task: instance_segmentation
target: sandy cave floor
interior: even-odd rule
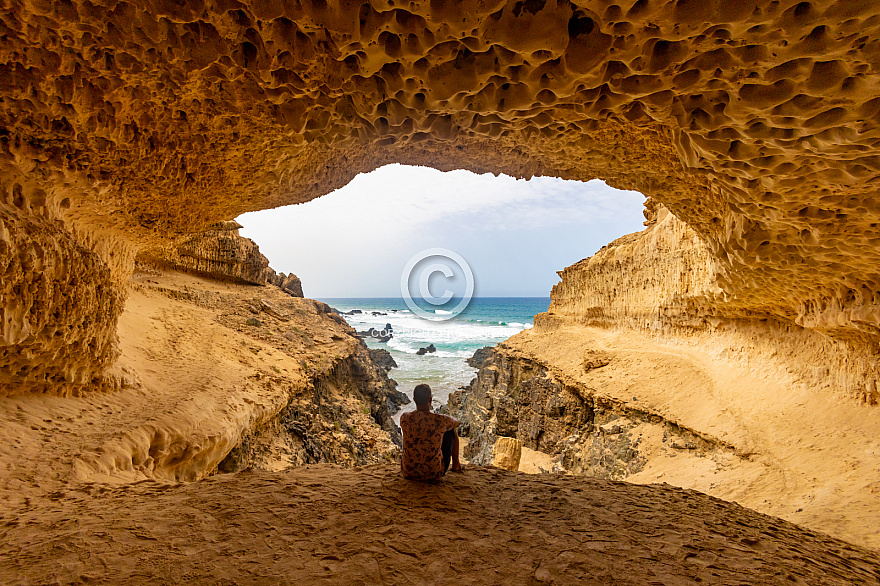
[[[796,515],[788,512],[806,491],[800,483],[786,493],[764,462],[746,462],[716,473],[716,462],[690,455],[662,457],[633,484],[570,477],[518,474],[477,466],[434,487],[402,480],[393,464],[350,469],[329,465],[213,476],[197,482],[169,483],[146,479],[152,474],[167,478],[205,467],[196,457],[184,469],[169,456],[165,464],[133,465],[132,452],[159,430],[214,452],[236,437],[229,429],[245,428],[280,406],[313,370],[350,350],[348,335],[333,335],[310,301],[292,299],[270,289],[212,283],[172,272],[137,276],[120,327],[122,371],[132,378],[119,392],[75,398],[20,396],[0,400],[0,584],[93,583],[268,583],[406,584],[415,583],[512,584],[535,583],[661,584],[707,583],[880,584],[880,554],[698,492],[651,484],[659,479],[692,487],[870,545],[877,508],[872,482],[875,442],[864,435],[871,425],[862,411],[794,393],[778,395],[778,410],[759,412],[758,429],[785,439],[783,422],[807,412],[822,447],[785,442],[773,455],[773,462],[783,461],[782,478],[811,467],[826,481],[806,487],[823,496]],[[631,376],[681,377],[680,357],[667,374],[653,363],[667,351],[650,341],[578,329],[545,339],[556,344],[560,368],[580,359],[574,349],[587,344],[619,353],[621,389],[606,385],[607,392],[630,396],[637,388],[640,401],[671,409],[698,427],[715,427],[733,442],[755,443],[755,430],[741,428],[753,415],[751,394],[734,403],[723,385],[707,400],[693,402],[697,388],[654,398],[649,394],[662,387]],[[246,328],[247,303],[258,297],[290,304],[291,321],[271,327],[298,327],[311,334],[280,345],[278,335]],[[729,380],[733,370],[711,370],[705,354],[678,347],[675,352],[719,380]],[[523,467],[535,471],[548,457],[527,451]],[[718,403],[737,414],[736,419],[701,419],[704,412],[721,413]],[[844,452],[865,459],[855,468],[831,455]],[[761,507],[766,494],[783,494],[780,508]],[[541,355],[544,349],[522,335],[522,350]],[[734,380],[736,390],[759,378]],[[701,406],[700,412],[688,412],[682,405]]]
[[[148,481],[126,486],[91,484],[74,485],[0,516],[0,583],[253,584],[526,584],[535,583],[644,584],[880,584],[880,554],[699,493],[662,485],[644,486],[616,482],[508,472],[493,468],[472,468],[433,486],[401,479],[394,464],[349,469],[331,465],[315,465],[277,473],[248,471],[216,476],[195,483],[165,484]]]

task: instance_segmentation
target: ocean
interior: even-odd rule
[[[365,339],[369,348],[386,348],[399,366],[388,374],[398,383],[398,389],[412,398],[412,391],[417,384],[426,383],[432,387],[435,408],[445,404],[450,393],[469,383],[477,371],[465,362],[479,348],[494,345],[533,325],[533,315],[546,311],[551,303],[549,298],[474,297],[463,312],[451,318],[441,309],[430,309],[437,317],[432,319],[425,319],[412,313],[402,298],[324,298],[320,300],[341,312],[359,310],[363,313],[343,316],[358,332],[373,328],[380,330],[391,324],[394,336],[385,343],[373,338]],[[437,352],[418,356],[416,351],[433,343]],[[402,413],[415,409],[411,402],[395,415],[396,422]],[[455,299],[448,304],[455,307]]]

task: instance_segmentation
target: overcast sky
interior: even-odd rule
[[[474,274],[476,296],[524,296],[547,297],[558,278],[556,271],[589,256],[617,237],[643,229],[642,205],[645,198],[638,192],[614,190],[597,179],[586,183],[541,177],[525,181],[505,176],[479,175],[466,171],[443,172],[423,167],[391,165],[358,176],[343,188],[308,203],[244,214],[238,218],[242,235],[255,240],[275,271],[299,275],[307,298],[352,297],[400,297],[402,271],[411,257],[428,248],[447,248],[464,258]],[[443,294],[443,274],[435,274],[429,282],[434,295]]]

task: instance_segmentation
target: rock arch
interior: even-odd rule
[[[149,3],[65,0],[57,2],[10,2],[0,17],[0,266],[3,272],[0,328],[0,394],[27,391],[75,392],[114,380],[104,375],[114,356],[113,330],[124,300],[125,281],[139,249],[249,211],[310,200],[343,185],[357,174],[390,162],[585,180],[598,177],[617,187],[639,190],[669,210],[698,235],[710,255],[716,291],[702,300],[714,316],[771,317],[826,331],[874,353],[880,330],[880,249],[878,245],[880,164],[880,6],[870,2],[681,0],[561,1],[309,2],[194,0]]]

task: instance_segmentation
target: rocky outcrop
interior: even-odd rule
[[[234,221],[225,221],[213,225],[206,231],[186,236],[179,241],[165,246],[145,249],[139,255],[137,260],[177,270],[182,270],[214,279],[258,285],[274,284],[294,297],[304,297],[300,279],[295,275],[277,274],[269,265],[269,260],[260,252],[259,247],[253,240],[240,236],[238,232],[243,226]]]
[[[382,368],[386,371],[389,371],[393,368],[398,368],[397,364],[388,350],[382,349],[370,349],[369,351],[372,361],[378,366]]]
[[[129,307],[122,317],[122,373],[125,384],[116,393],[34,405],[43,423],[71,421],[49,451],[33,440],[42,428],[16,425],[16,397],[0,405],[0,429],[15,428],[22,443],[9,446],[12,452],[38,447],[21,455],[35,462],[37,476],[70,476],[86,482],[120,482],[136,480],[195,481],[218,471],[252,467],[279,470],[304,463],[325,462],[346,466],[393,460],[399,451],[400,435],[391,415],[407,400],[346,323],[324,303],[293,297],[274,287],[256,289],[251,285],[216,282],[142,264],[131,282]],[[10,454],[0,447],[0,462]],[[73,408],[77,417],[63,415]]]
[[[304,297],[301,280],[296,275],[292,274],[286,275],[282,272],[279,276],[278,286],[283,290],[296,297]]]
[[[718,264],[707,243],[691,229],[662,206],[650,202],[647,209],[652,219],[645,231],[625,236],[604,247],[593,256],[574,264],[559,273],[561,280],[552,290],[550,310],[535,317],[536,332],[550,331],[570,325],[632,328],[662,336],[674,334],[711,336],[715,342],[730,340],[730,356],[757,366],[770,360],[780,363],[802,383],[810,387],[827,389],[834,395],[854,398],[866,405],[877,405],[880,401],[880,375],[876,360],[880,348],[865,328],[860,332],[807,327],[803,315],[788,314],[785,318],[769,308],[759,311],[747,298],[731,295],[719,287]]]
[[[493,347],[484,347],[475,351],[472,357],[468,358],[466,361],[468,365],[474,368],[480,368],[492,355]]]
[[[252,240],[239,236],[238,231],[242,226],[233,220],[215,224],[205,231],[186,236],[178,242],[158,248],[143,250],[139,256],[139,260],[148,262],[209,277],[213,279],[261,285],[274,282],[277,278],[274,270],[270,269],[268,259],[260,253],[258,245]]]
[[[482,366],[477,376],[468,386],[451,394],[445,411],[461,421],[460,434],[470,439],[464,453],[475,464],[491,464],[495,462],[498,443],[514,437],[525,447],[555,456],[556,470],[593,477],[621,480],[641,471],[648,460],[647,454],[664,448],[672,449],[679,445],[698,446],[704,454],[712,451],[733,452],[733,447],[720,440],[683,427],[654,413],[602,395],[594,388],[557,379],[544,363],[513,351],[501,344]],[[595,353],[588,350],[588,363],[595,364]],[[660,433],[649,433],[646,428],[652,428]]]
[[[233,472],[248,468],[271,470],[314,463],[333,463],[350,466],[397,460],[401,443],[400,430],[390,416],[399,409],[399,393],[382,368],[372,361],[371,354],[365,347],[359,352],[336,364],[327,374],[317,377],[309,388],[297,396],[269,422],[249,432],[218,466],[219,472]],[[379,435],[346,416],[352,402],[362,406],[363,411],[385,433]],[[393,442],[393,446],[389,446],[387,438]]]

